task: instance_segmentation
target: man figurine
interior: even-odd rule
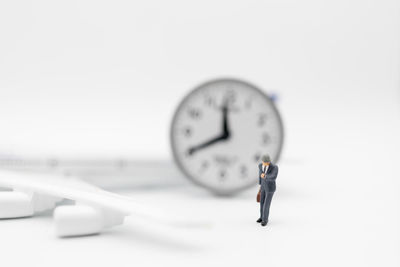
[[[266,226],[268,222],[269,212],[271,201],[276,188],[275,180],[276,180],[278,172],[278,166],[271,163],[269,155],[264,155],[261,160],[263,162],[258,165],[259,169],[259,180],[260,188],[259,192],[260,196],[260,217],[257,221],[257,223],[261,223],[262,226]]]

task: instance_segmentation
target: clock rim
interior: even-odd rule
[[[281,133],[281,137],[280,142],[278,145],[278,152],[274,161],[276,164],[279,160],[282,152],[285,135],[282,119],[280,113],[276,107],[274,103],[266,93],[258,87],[251,83],[240,79],[227,77],[225,78],[215,78],[202,83],[195,87],[186,94],[181,100],[177,106],[171,121],[170,127],[170,131],[169,135],[171,149],[174,161],[178,168],[189,180],[195,184],[207,189],[214,193],[218,195],[232,195],[245,190],[253,186],[257,183],[257,179],[252,183],[247,184],[240,188],[235,189],[231,190],[219,190],[200,182],[189,173],[185,168],[181,162],[177,153],[173,135],[175,134],[173,129],[177,119],[178,113],[183,105],[193,94],[205,87],[211,84],[218,82],[233,82],[242,84],[246,86],[250,87],[260,93],[262,96],[272,107],[277,116],[277,119]]]

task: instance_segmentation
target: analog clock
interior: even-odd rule
[[[274,104],[266,94],[252,84],[234,79],[220,79],[204,83],[197,87],[184,98],[176,110],[171,127],[171,142],[174,158],[179,167],[187,177],[196,183],[209,189],[218,194],[231,194],[251,186],[258,182],[258,164],[263,154],[269,154],[274,163],[279,159],[283,141],[283,128],[281,118]]]

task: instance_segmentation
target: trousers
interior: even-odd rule
[[[269,192],[262,187],[261,188],[260,209],[260,218],[261,218],[263,222],[268,222],[269,212],[272,199],[274,192]]]

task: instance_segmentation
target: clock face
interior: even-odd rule
[[[228,79],[210,81],[199,86],[183,99],[174,116],[171,128],[171,143],[174,156],[177,163],[186,176],[198,184],[208,188],[219,194],[230,194],[251,186],[258,182],[258,165],[262,155],[269,154],[273,163],[278,160],[281,150],[283,139],[283,128],[279,113],[270,99],[261,91],[252,85],[238,80]]]

